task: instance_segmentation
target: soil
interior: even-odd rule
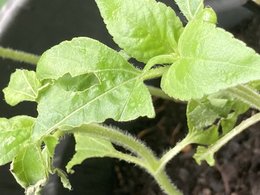
[[[170,162],[167,167],[167,172],[177,186],[183,191],[185,195],[260,195],[260,124],[256,124],[236,137],[220,150],[216,155],[216,165],[210,168],[205,162],[198,166],[192,157],[195,151],[195,146],[189,146]],[[148,146],[152,148],[157,154],[160,154],[170,147],[175,145],[187,132],[185,113],[186,105],[158,99],[154,100],[157,116],[156,118],[152,120],[144,119],[140,119],[139,122],[131,127],[130,131],[146,142]],[[159,195],[163,194],[155,182],[152,177],[139,168],[121,161],[116,161],[115,171],[116,173],[116,179],[114,193],[116,195]],[[231,30],[234,35],[245,42],[259,53],[260,51],[260,15],[255,15],[249,20],[245,21],[239,26]],[[251,110],[248,115],[253,114]]]

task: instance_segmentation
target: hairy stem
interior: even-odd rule
[[[23,62],[35,65],[38,61],[39,60],[39,56],[29,53],[21,51],[15,50],[8,48],[6,48],[0,47],[0,57],[10,59],[16,61]]]
[[[192,143],[192,136],[193,135],[189,134],[187,136],[178,143],[177,142],[176,146],[171,149],[162,156],[160,160],[160,166],[158,170],[158,171],[164,168],[165,168],[166,164],[173,158],[184,148],[188,145]]]
[[[255,91],[249,87],[242,85],[238,86],[237,87],[228,89],[229,92],[236,97],[242,101],[246,103],[252,107],[256,109],[260,110],[260,94],[259,94]]]
[[[129,154],[122,153],[122,152],[117,151],[115,152],[108,157],[110,157],[120,159],[125,161],[129,163],[132,163],[139,166],[143,168],[145,168],[145,165],[142,160],[136,157]]]
[[[176,187],[172,187],[174,186],[171,182],[171,181],[167,175],[164,170],[160,170],[160,171],[153,175],[154,178],[157,182],[161,188],[166,194],[171,195],[182,195],[182,194]]]
[[[142,143],[130,135],[129,135],[111,127],[107,127],[102,125],[96,124],[88,124],[90,125],[85,125],[81,127],[72,130],[73,132],[78,131],[83,132],[104,138],[104,139],[108,139],[112,142],[125,148],[129,150],[144,160],[151,165],[151,169],[155,169],[157,165],[157,159],[151,151]]]
[[[164,192],[170,195],[179,195],[181,194],[177,188],[177,187],[172,184],[165,172],[163,168],[158,172],[158,168],[161,166],[159,161],[152,152],[152,151],[148,149],[145,145],[130,135],[119,130],[115,129],[111,127],[106,127],[101,125],[95,124],[88,125],[84,125],[80,127],[73,129],[68,132],[72,133],[79,132],[89,134],[103,138],[108,140],[131,151],[131,152],[135,154],[140,158],[136,158],[130,155],[131,159],[129,159],[129,155],[126,154],[121,157],[121,153],[115,153],[114,157],[130,162],[135,163],[143,168],[153,176],[160,186]]]

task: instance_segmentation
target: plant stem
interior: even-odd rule
[[[114,157],[130,162],[135,163],[143,168],[153,176],[160,186],[164,192],[170,195],[180,195],[181,193],[177,188],[177,187],[173,185],[163,169],[162,168],[159,172],[158,169],[161,166],[159,161],[152,152],[152,151],[148,149],[145,145],[130,135],[119,130],[115,129],[111,127],[107,127],[97,124],[91,124],[87,125],[84,125],[80,127],[71,130],[67,132],[74,133],[78,132],[83,133],[90,134],[94,136],[97,136],[110,141],[113,143],[123,147],[129,150],[133,153],[137,155],[140,159],[136,158],[133,156],[125,154],[122,157],[120,152],[110,155],[110,156]]]
[[[145,168],[145,165],[142,160],[136,157],[129,154],[122,153],[122,152],[117,151],[115,152],[114,153],[109,155],[109,157],[114,158],[120,159],[125,161],[129,163],[132,163],[139,166],[143,168]]]
[[[159,88],[151,86],[146,85],[148,86],[147,87],[152,96],[154,96],[167,100],[172,100],[174,99],[170,97]]]
[[[237,135],[241,133],[244,130],[260,121],[260,113],[258,113],[240,123],[239,125],[234,128],[224,136],[217,141],[217,142],[207,148],[207,150],[203,155],[201,158],[202,159],[204,159],[204,156],[210,156],[210,154],[213,154],[217,152],[220,148],[226,144],[233,138]]]
[[[39,56],[29,53],[21,51],[15,50],[8,48],[6,48],[0,47],[0,57],[10,59],[16,61],[23,62],[35,65],[38,61],[39,60]]]
[[[159,171],[164,168],[165,168],[166,164],[174,157],[184,148],[188,145],[192,143],[192,136],[193,135],[189,134],[187,136],[178,143],[177,142],[176,146],[171,149],[162,156],[160,160],[160,166],[158,170]]]
[[[176,188],[173,188],[173,185],[164,170],[160,170],[160,171],[153,175],[154,178],[157,182],[161,188],[162,189],[163,189],[166,194],[171,195],[179,195],[183,194]]]
[[[246,103],[252,107],[257,109],[260,110],[260,95],[255,91],[249,87],[242,85],[236,87],[228,89],[229,92],[236,97],[242,101]]]
[[[161,64],[170,64],[174,63],[174,60],[175,62],[177,58],[178,58],[176,54],[172,53],[174,54],[162,55],[156,56],[150,59],[146,65],[145,66],[143,70],[144,71],[146,72],[147,71],[153,67],[154,65]]]
[[[148,71],[144,72],[143,77],[142,75],[143,80],[148,80],[158,78],[162,76],[169,68],[171,66],[163,66],[161,67],[156,68],[152,69],[151,69]]]
[[[91,124],[87,125],[84,125],[81,127],[73,129],[73,133],[76,131],[83,132],[97,136],[107,139],[116,144],[124,147],[143,159],[144,160],[151,165],[151,169],[156,169],[157,163],[157,159],[151,151],[142,143],[130,135],[129,135],[111,127],[106,127],[102,125],[96,124]]]

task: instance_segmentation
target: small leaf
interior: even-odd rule
[[[109,156],[116,151],[113,146],[110,142],[103,139],[84,134],[79,133],[75,133],[74,136],[75,136],[76,144],[76,152],[70,162],[66,165],[67,172],[72,172],[72,167],[83,162],[86,159],[96,157],[105,157]]]
[[[162,3],[151,0],[96,0],[96,2],[107,26],[108,31],[113,37],[115,42],[131,56],[142,62],[148,62],[148,60],[156,56],[164,54],[170,54],[175,52],[177,45],[178,39],[183,29],[182,24],[179,19],[171,8]]]
[[[200,145],[197,149],[196,153],[194,154],[194,158],[198,164],[202,164],[200,163],[205,160],[210,166],[213,166],[215,164],[214,153],[215,152],[209,152],[206,147],[201,146]]]
[[[26,189],[30,187],[31,188],[30,190],[34,189],[35,191],[43,185],[47,180],[47,173],[48,171],[46,167],[45,162],[42,156],[41,150],[38,146],[34,145],[29,145],[21,151],[15,158],[11,165],[11,169],[12,173],[16,179],[16,180],[22,187]],[[37,188],[33,188],[32,186],[34,186],[37,185]]]
[[[199,99],[206,95],[212,94],[221,90],[236,86],[240,84],[244,84],[252,81],[260,79],[260,56],[251,49],[247,47],[244,43],[233,38],[231,34],[221,29],[210,23],[199,20],[193,20],[186,27],[179,41],[179,60],[176,61],[163,76],[161,85],[163,90],[170,96],[182,100]]]
[[[59,142],[58,138],[52,135],[49,135],[45,137],[44,140],[45,145],[48,151],[49,157],[53,157],[54,155],[55,149],[57,145]]]
[[[180,10],[182,13],[189,21],[193,19],[196,15],[202,11],[204,6],[203,4],[203,0],[175,0],[175,1],[180,9]]]
[[[68,178],[65,172],[60,169],[56,168],[54,169],[56,170],[54,170],[56,174],[60,177],[61,182],[64,188],[66,188],[70,190],[72,190],[72,187]]]
[[[0,165],[3,165],[13,160],[13,159],[29,142],[31,138],[32,131],[34,124],[35,119],[31,117],[27,116],[17,116],[10,119],[0,118]]]
[[[119,121],[125,121],[132,120],[140,116],[154,117],[154,109],[149,91],[141,79],[142,73],[126,61],[119,53],[96,41],[86,38],[77,38],[69,42],[65,42],[47,51],[41,58],[37,72],[40,79],[59,79],[42,93],[39,99],[38,110],[39,115],[37,119],[33,135],[35,139],[50,133],[58,128],[70,128],[95,122],[100,123],[109,118]],[[81,80],[89,81],[83,87]],[[63,81],[66,76],[66,82]],[[65,75],[70,74],[70,76]]]
[[[210,165],[214,164],[214,155],[215,151],[211,151],[211,148],[220,138],[224,136],[235,126],[238,116],[242,114],[248,110],[249,106],[236,99],[233,98],[224,93],[219,93],[207,97],[200,100],[191,100],[187,107],[187,118],[188,122],[189,132],[192,136],[192,143],[195,143],[204,145],[209,146],[209,148],[205,147],[198,147],[196,154],[194,156],[195,160],[199,163],[205,159]],[[221,128],[221,131],[218,130]]]
[[[220,117],[220,112],[224,112],[220,110],[222,109],[229,108],[227,111],[228,114],[230,112],[230,108],[229,103],[227,99],[214,98],[204,98],[206,99],[198,100],[192,100],[188,103],[187,110],[187,114],[186,112],[188,123],[189,129],[193,129],[194,127],[197,129],[203,129],[213,124],[216,120],[216,119]],[[216,107],[215,109],[211,102],[214,102],[218,102],[219,113]]]
[[[34,71],[22,70],[16,70],[16,72],[11,75],[11,78],[8,87],[7,87],[3,90],[5,97],[6,102],[12,106],[14,106],[23,101],[35,101],[38,96],[38,91],[41,86],[41,84],[39,80],[38,80]]]

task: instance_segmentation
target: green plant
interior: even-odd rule
[[[237,134],[260,120],[260,113],[254,115],[235,127],[238,116],[246,112],[251,107],[259,111],[260,107],[259,83],[260,77],[260,56],[226,31],[216,27],[217,18],[212,8],[204,8],[203,0],[175,0],[188,22],[185,28],[171,8],[154,0],[95,0],[98,6],[108,30],[116,42],[124,51],[118,53],[99,42],[89,38],[80,37],[69,41],[65,41],[47,51],[40,57],[30,54],[0,47],[0,57],[23,61],[32,64],[37,64],[36,71],[18,70],[12,74],[9,85],[3,90],[6,102],[12,106],[24,101],[37,101],[38,118],[34,118],[27,116],[17,116],[10,119],[0,118],[0,166],[11,162],[11,171],[19,184],[24,188],[27,195],[40,193],[42,187],[47,181],[50,174],[58,174],[65,188],[71,188],[65,173],[52,165],[55,148],[63,134],[73,134],[76,141],[76,153],[66,167],[68,172],[73,172],[72,167],[88,158],[97,157],[107,157],[118,158],[139,166],[152,175],[165,193],[173,195],[182,193],[171,182],[165,172],[165,165],[186,146],[190,144],[199,144],[197,151],[194,157],[198,163],[205,159],[210,165],[214,165],[214,153]],[[187,102],[187,115],[189,132],[185,138],[159,158],[140,141],[125,132],[112,127],[100,124],[109,118],[119,121],[126,121],[133,120],[141,116],[154,117],[155,113],[152,102],[151,95],[167,98],[178,99]],[[144,81],[162,76],[161,85],[162,90],[144,85]],[[130,57],[146,64],[142,70],[136,68],[127,61]],[[115,149],[112,144],[124,147],[128,152],[124,153]]]

